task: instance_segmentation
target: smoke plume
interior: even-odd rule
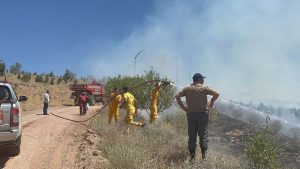
[[[139,26],[134,29],[126,38],[121,41],[112,43],[110,47],[95,56],[93,62],[96,66],[91,68],[96,76],[133,75],[134,65],[134,57],[140,50],[145,49],[136,60],[136,73],[140,74],[152,68],[162,75],[171,78],[179,85],[186,85],[191,83],[191,76],[198,71],[207,76],[206,83],[220,92],[223,98],[238,100],[265,99],[274,99],[292,101],[300,101],[300,82],[297,78],[300,71],[299,45],[300,41],[300,1],[264,0],[259,1],[245,0],[229,0],[225,1],[209,0],[192,0],[188,1],[176,0],[168,0],[164,1],[156,1],[154,9]]]

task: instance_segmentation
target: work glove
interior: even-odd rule
[[[166,81],[162,81],[162,86],[165,86],[170,85],[170,82]]]

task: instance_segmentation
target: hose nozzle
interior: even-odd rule
[[[167,81],[161,81],[161,86],[164,86],[171,85],[171,82]]]

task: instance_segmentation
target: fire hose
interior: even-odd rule
[[[96,110],[96,113],[86,119],[79,120],[71,119],[61,116],[56,114],[51,111],[50,112],[53,116],[66,120],[74,122],[84,124],[82,125],[87,125],[82,123],[90,120],[103,111],[116,96],[114,97],[112,97],[104,103],[102,107],[98,110]],[[150,80],[139,84],[133,87],[128,89],[128,91],[132,91],[142,86],[146,85],[150,83],[157,82],[155,83],[160,83],[161,86],[165,86],[170,85],[175,86],[180,88],[184,88],[168,81],[158,80]],[[215,120],[209,120],[209,122],[214,122],[222,124],[226,124],[224,122]],[[235,122],[234,122],[230,122],[232,123],[240,125],[243,125]],[[121,92],[117,94],[123,94],[126,92]],[[223,114],[225,116],[230,117],[230,116]],[[211,109],[210,109],[207,111],[211,112]]]
[[[105,102],[103,106],[98,110],[97,110],[95,114],[88,118],[83,120],[77,120],[71,119],[61,116],[58,115],[53,113],[54,112],[51,112],[49,113],[56,117],[66,120],[79,123],[88,121],[93,118],[97,115],[101,113],[105,107],[107,107],[109,104],[116,96],[109,99],[109,100]],[[168,81],[158,80],[151,80],[144,82],[137,85],[131,88],[129,88],[129,91],[135,90],[135,89],[153,82],[161,83],[162,86],[164,86],[172,84],[172,83]],[[120,94],[124,94],[124,92],[119,92],[121,93],[117,93]]]

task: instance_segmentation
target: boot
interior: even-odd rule
[[[190,150],[190,162],[193,162],[195,159],[195,150]]]
[[[203,161],[205,158],[206,160],[206,150],[204,149],[201,150],[202,156]]]
[[[202,158],[203,160],[206,159],[206,153],[204,152],[202,152]]]

